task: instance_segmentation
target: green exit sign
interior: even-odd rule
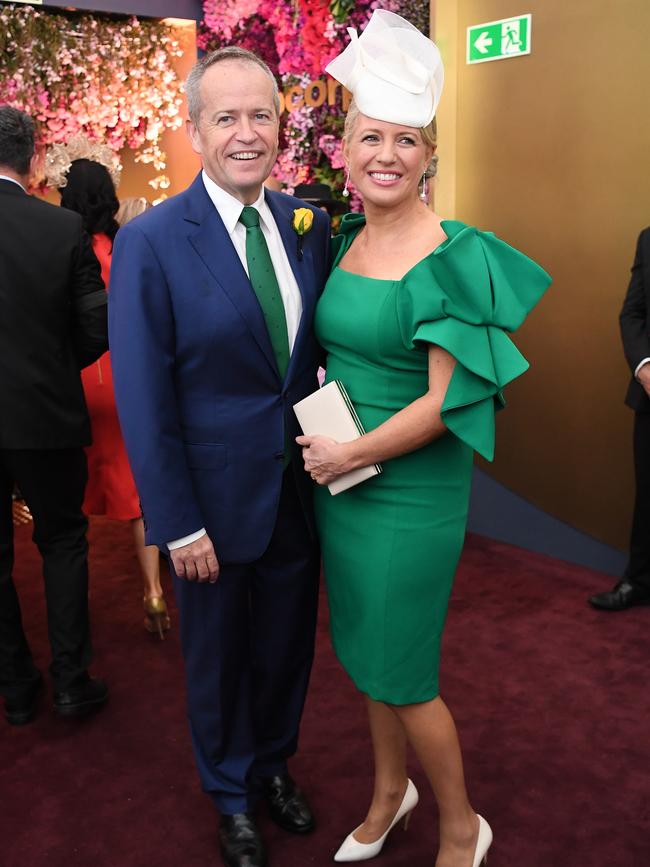
[[[532,18],[531,13],[515,17],[472,26],[467,28],[467,63],[471,64],[504,59],[525,55],[531,53],[531,40]]]

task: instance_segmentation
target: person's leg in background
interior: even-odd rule
[[[628,563],[621,579],[612,590],[592,596],[589,600],[593,607],[609,611],[619,611],[638,605],[650,604],[650,412],[635,412],[633,441],[634,447],[635,486],[635,498]]]
[[[22,725],[33,719],[38,695],[42,687],[42,676],[34,664],[28,642],[24,633],[20,606],[12,575],[14,558],[13,537],[12,496],[14,481],[7,468],[4,450],[0,450],[0,692],[5,698],[5,714],[8,722],[15,725]]]
[[[31,511],[34,522],[34,540],[42,556],[47,610],[49,640],[52,654],[50,673],[53,683],[55,708],[61,716],[80,716],[102,705],[109,694],[103,680],[90,678],[87,670],[91,659],[90,631],[88,605],[88,567],[87,520],[81,509],[87,477],[86,456],[82,448],[48,450],[14,450],[10,452],[10,469]]]
[[[171,622],[164,598],[160,577],[160,552],[157,546],[145,544],[145,537],[144,522],[142,518],[136,518],[131,521],[133,531],[135,548],[144,581],[143,594],[143,602],[145,615],[144,626],[148,632],[158,634],[161,640],[165,638],[163,633],[171,628]]]

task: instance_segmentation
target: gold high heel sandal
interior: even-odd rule
[[[145,615],[144,622],[145,629],[150,633],[158,633],[161,640],[164,640],[164,632],[170,630],[171,623],[166,604],[163,596],[153,596],[155,597],[145,598],[143,602]]]

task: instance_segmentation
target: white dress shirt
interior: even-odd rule
[[[650,362],[650,356],[649,358],[645,358],[639,363],[634,372],[635,379],[638,375],[642,367],[646,364]]]
[[[264,188],[262,188],[259,197],[250,207],[254,207],[260,214],[260,225],[267,244],[279,286],[285,311],[290,352],[292,352],[298,330],[302,313],[302,300],[299,288],[288,259],[280,233],[264,196]],[[246,228],[239,220],[244,204],[215,184],[204,171],[202,176],[205,187],[222,220],[245,270],[248,276],[248,269],[246,255]]]
[[[302,298],[276,223],[265,199],[263,186],[259,198],[250,206],[258,210],[260,217],[260,226],[267,244],[279,287],[285,311],[289,349],[292,353],[302,314]],[[206,190],[222,220],[244,269],[248,276],[248,269],[246,255],[246,228],[239,220],[244,204],[221,188],[203,171],[202,177]],[[191,534],[168,543],[168,548],[172,550],[191,543],[206,534],[205,527]]]

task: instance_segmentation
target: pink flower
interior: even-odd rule
[[[211,30],[220,34],[224,42],[230,41],[234,30],[238,25],[256,13],[260,4],[259,0],[205,0],[203,5],[204,11],[204,24]]]
[[[343,158],[342,147],[342,139],[330,134],[320,135],[318,142],[319,148],[325,153],[329,160],[333,169],[340,169],[345,166],[345,162]]]

